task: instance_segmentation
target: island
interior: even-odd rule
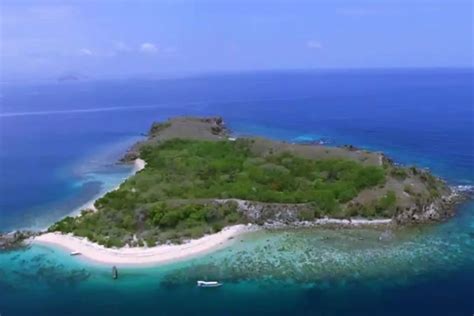
[[[219,245],[250,227],[271,227],[333,225],[402,225],[423,223],[442,220],[453,214],[456,194],[446,183],[426,170],[398,165],[381,153],[362,150],[349,145],[340,147],[309,144],[297,144],[256,137],[233,137],[221,117],[198,118],[194,117],[178,117],[153,124],[145,140],[134,145],[125,155],[121,162],[143,161],[144,167],[114,190],[95,201],[92,208],[83,210],[78,217],[69,216],[53,224],[46,234],[36,237],[39,241],[62,244],[57,239],[68,240],[69,248],[80,249],[79,240],[105,248],[124,249],[133,256],[137,249],[153,249],[162,247],[158,252],[151,252],[152,258],[162,256],[163,247],[176,247],[171,258],[194,242],[196,252]]]

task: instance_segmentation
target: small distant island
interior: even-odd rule
[[[263,226],[334,223],[385,224],[401,225],[441,220],[453,214],[454,194],[444,181],[419,168],[398,166],[381,153],[371,152],[350,146],[336,147],[282,142],[256,137],[234,138],[220,117],[201,118],[191,117],[180,117],[153,124],[145,140],[134,145],[125,155],[122,162],[131,162],[141,158],[147,166],[121,184],[119,188],[106,194],[95,202],[94,209],[83,210],[80,216],[64,218],[51,226],[47,231],[74,235],[107,247],[148,247],[185,241],[220,232],[224,227],[242,224],[254,224]]]

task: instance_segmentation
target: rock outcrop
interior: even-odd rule
[[[34,236],[38,233],[30,231],[15,231],[13,232],[4,234],[0,234],[0,251],[4,251],[16,249],[20,248],[25,246],[25,240]]]
[[[386,218],[393,218],[395,222],[401,224],[420,223],[443,220],[453,215],[455,210],[455,205],[464,197],[462,193],[452,191],[444,181],[432,175],[429,171],[413,167],[406,167],[400,166],[382,153],[367,151],[347,144],[341,147],[305,144],[293,144],[256,137],[245,137],[248,141],[250,150],[257,156],[263,157],[288,152],[305,158],[318,160],[329,159],[349,159],[368,166],[374,166],[384,168],[386,176],[385,183],[362,191],[356,197],[342,205],[341,216],[355,218],[373,213]],[[156,144],[173,138],[192,139],[214,141],[224,140],[229,138],[230,133],[221,117],[207,117],[203,118],[189,117],[176,117],[160,123],[153,123],[148,133],[148,138],[136,144],[127,152],[122,161],[127,162],[133,161],[140,156],[140,150],[143,146]],[[236,200],[252,222],[260,223],[267,221],[292,222],[306,218],[308,213],[314,213],[318,216],[324,216],[324,212],[314,211],[314,207],[310,204],[284,204],[240,201]],[[384,202],[389,196],[394,198],[395,202],[387,206]]]
[[[215,117],[207,117],[203,118],[189,117],[178,117],[170,119],[164,122],[154,122],[151,127],[147,135],[147,139],[139,142],[132,146],[121,159],[121,162],[131,162],[138,158],[140,150],[143,146],[150,144],[155,144],[172,138],[193,139],[202,139],[214,141],[225,139],[230,133],[224,121],[221,117],[217,116]]]

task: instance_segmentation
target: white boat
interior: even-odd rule
[[[200,287],[218,287],[222,285],[223,284],[216,281],[204,281],[200,280],[198,281],[197,282],[197,286]]]
[[[82,254],[78,251],[74,251],[69,254],[72,256],[76,256]]]

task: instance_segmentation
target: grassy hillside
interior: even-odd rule
[[[276,155],[256,156],[248,149],[252,141],[244,139],[233,142],[226,141],[216,142],[174,139],[166,142],[159,146],[147,146],[142,149],[141,157],[147,162],[147,169],[128,181],[115,195],[133,191],[135,203],[179,198],[184,199],[207,198],[235,198],[267,202],[287,203],[326,202],[346,202],[355,197],[360,190],[379,184],[384,181],[384,172],[382,168],[371,166],[365,166],[353,161],[341,159],[312,160],[298,157],[288,152]],[[105,206],[116,199],[109,201],[110,195],[99,201],[98,206]]]
[[[146,161],[146,168],[129,179],[117,190],[107,194],[96,202],[97,212],[84,212],[82,217],[65,219],[50,227],[51,231],[70,232],[108,246],[121,246],[125,244],[142,245],[144,241],[149,245],[170,240],[178,241],[184,238],[192,238],[220,230],[224,226],[249,220],[237,210],[235,202],[212,203],[211,200],[233,198],[272,203],[310,204],[310,215],[306,208],[304,217],[314,218],[315,214],[340,214],[343,204],[355,198],[362,190],[384,184],[386,179],[385,171],[381,167],[366,165],[350,159],[307,159],[289,152],[279,152],[272,154],[260,154],[251,149],[255,140],[219,141],[172,139],[156,144],[148,144],[140,148],[140,157]],[[391,216],[385,212],[395,202],[393,194],[381,199],[382,207],[371,209],[372,215]]]

